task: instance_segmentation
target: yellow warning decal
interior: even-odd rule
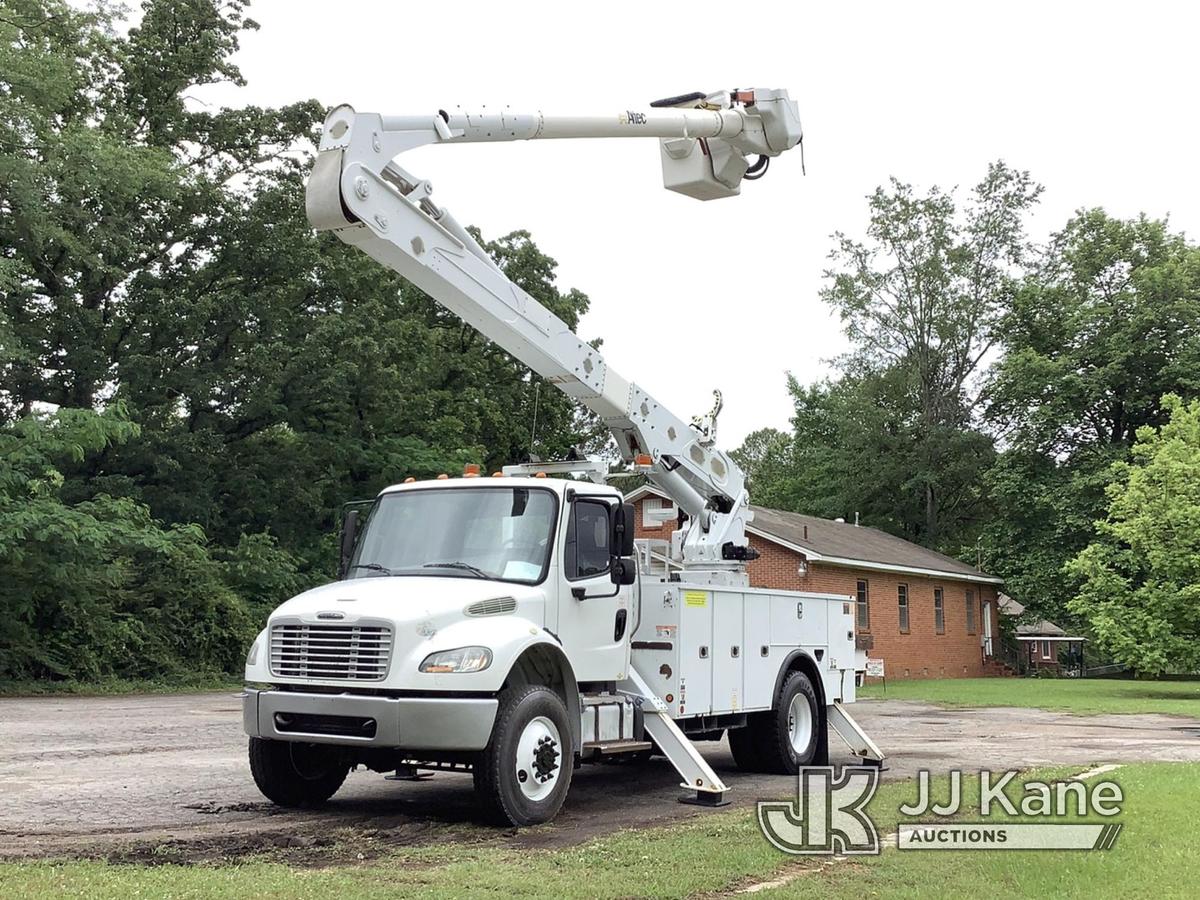
[[[707,593],[703,591],[696,591],[690,590],[684,592],[685,604],[690,607],[705,607],[707,604]]]

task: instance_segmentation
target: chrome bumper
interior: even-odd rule
[[[496,698],[380,697],[346,694],[313,694],[271,690],[260,690],[246,687],[243,701],[243,723],[245,732],[252,737],[329,744],[426,750],[483,750],[489,739],[498,706]],[[296,730],[294,724],[281,731],[289,716],[333,716],[375,720],[373,736],[316,733]]]

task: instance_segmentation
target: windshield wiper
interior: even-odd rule
[[[380,572],[387,575],[393,574],[389,568],[378,563],[370,562],[371,563],[359,564],[355,564],[348,567],[349,570],[358,569],[367,569],[367,570]]]
[[[460,569],[469,572],[479,578],[490,579],[495,577],[485,571],[473,565],[459,561],[453,561],[451,562],[437,562],[425,564],[422,568],[447,568]]]

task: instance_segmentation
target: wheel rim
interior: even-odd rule
[[[788,709],[788,725],[789,737],[792,748],[798,755],[807,750],[812,737],[813,721],[812,712],[807,697],[802,693],[798,693],[792,700]]]
[[[522,731],[518,742],[515,763],[515,771],[517,783],[523,795],[530,800],[538,801],[544,799],[554,790],[561,772],[561,740],[559,731],[551,720],[542,715],[531,720]]]
[[[289,754],[293,770],[302,779],[306,781],[318,781],[327,775],[332,768],[334,754],[326,749],[317,745],[288,742]]]

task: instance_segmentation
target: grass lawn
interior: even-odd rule
[[[1200,718],[1200,681],[1149,681],[1089,679],[988,678],[904,680],[887,683],[886,690],[879,684],[872,684],[860,690],[859,697],[865,699],[881,698],[924,701],[954,707],[1006,706],[1065,710],[1080,714],[1129,713],[1166,713]]]
[[[1103,852],[913,852],[885,851],[882,856],[839,861],[786,856],[770,847],[758,832],[753,810],[704,813],[681,825],[619,833],[565,850],[539,851],[456,844],[400,851],[379,859],[326,868],[294,868],[266,860],[227,865],[119,865],[96,862],[0,864],[0,896],[38,898],[81,897],[355,898],[548,896],[557,898],[674,897],[717,894],[778,880],[760,893],[789,897],[1055,897],[1123,898],[1192,896],[1200,877],[1200,852],[1192,832],[1192,808],[1200,764],[1132,764],[1104,777],[1120,781],[1125,791],[1124,828],[1114,849]],[[916,797],[913,784],[883,785],[870,807],[881,834],[893,834],[900,819],[897,806]],[[1038,772],[1041,778],[1065,777],[1079,769]],[[337,856],[353,859],[352,847]],[[968,799],[977,785],[965,784]]]
[[[155,693],[188,693],[218,691],[241,691],[244,680],[235,676],[219,674],[198,674],[155,680],[138,680],[114,679],[98,682],[60,681],[0,681],[0,697],[21,697],[51,695],[67,695],[92,696]]]

